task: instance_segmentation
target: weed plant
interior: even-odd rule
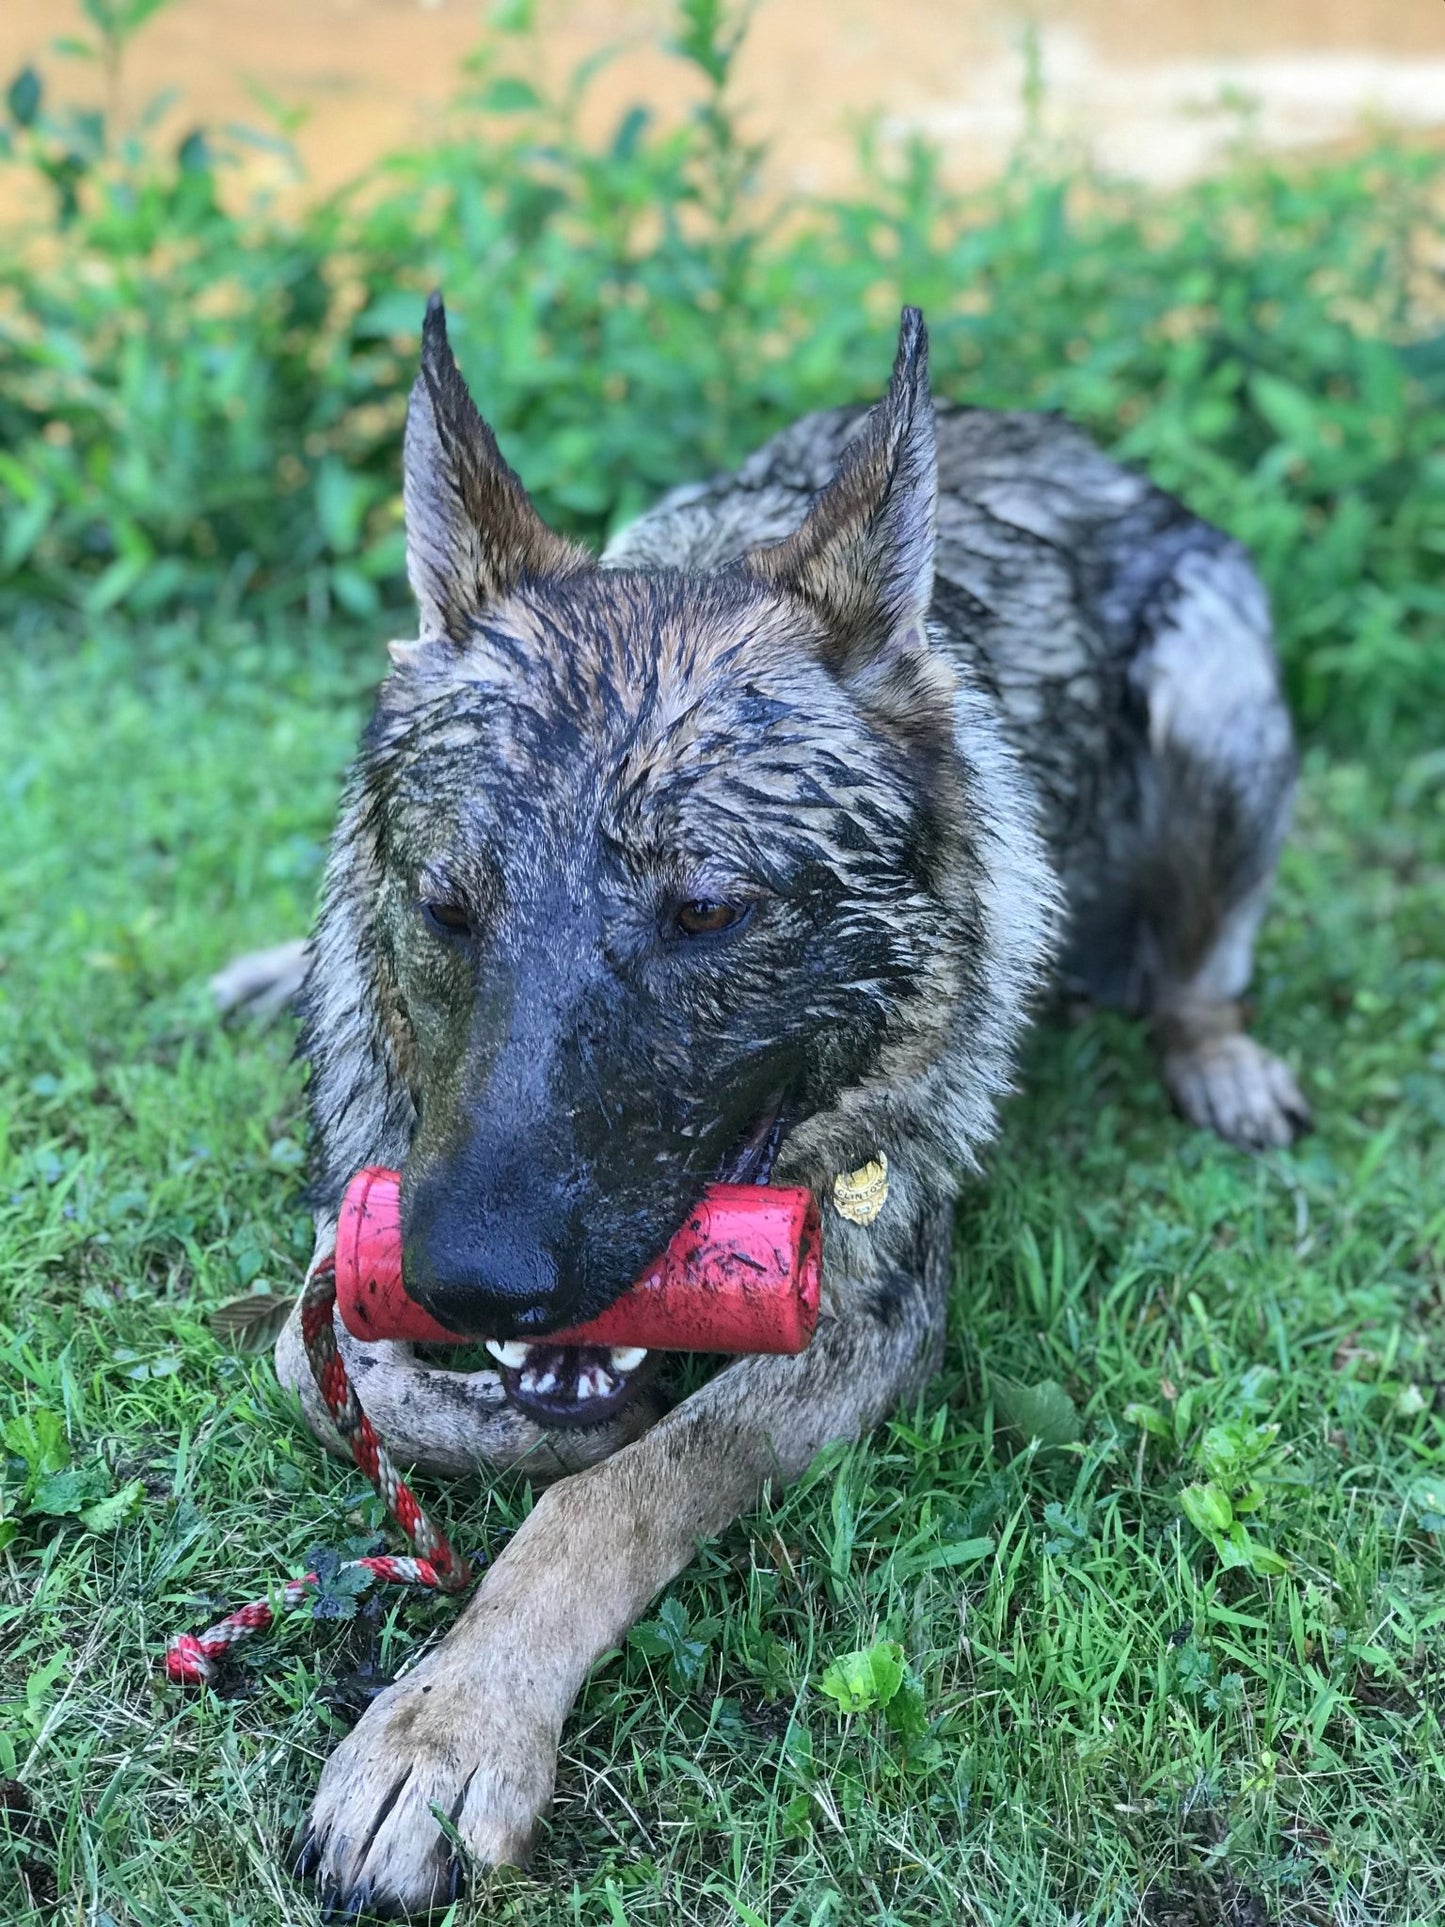
[[[529,80],[524,11],[477,56],[439,141],[290,220],[223,194],[228,140],[196,130],[171,153],[100,115],[51,110],[49,82],[28,70],[9,86],[6,149],[28,205],[51,212],[0,261],[0,588],[7,603],[149,617],[181,607],[377,620],[404,607],[397,444],[426,291],[445,289],[460,358],[509,455],[554,521],[597,540],[673,483],[731,463],[798,412],[876,396],[901,302],[926,310],[939,391],[978,404],[1060,408],[1253,546],[1275,595],[1293,697],[1303,718],[1376,743],[1445,700],[1445,663],[1428,641],[1445,611],[1445,326],[1438,297],[1445,155],[1386,146],[1305,171],[1245,158],[1226,176],[1164,200],[1033,155],[979,195],[953,193],[921,143],[887,165],[868,144],[860,188],[844,202],[779,209],[756,190],[757,155],[738,134],[729,86],[737,39],[718,0],[686,0],[672,47],[699,104],[679,126],[660,127],[638,107],[599,145],[582,140],[577,119],[594,66],[553,96]],[[149,12],[149,0],[91,0],[107,30],[95,52],[119,60],[122,6]]]

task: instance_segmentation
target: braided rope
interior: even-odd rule
[[[363,1411],[338,1350],[333,1321],[335,1297],[335,1257],[327,1257],[307,1277],[300,1303],[300,1332],[312,1373],[335,1427],[393,1519],[414,1547],[416,1556],[370,1556],[343,1563],[338,1571],[363,1570],[378,1582],[417,1585],[452,1594],[466,1588],[472,1577],[471,1566],[457,1555],[405,1484]],[[214,1677],[215,1663],[236,1643],[271,1626],[276,1613],[270,1595],[243,1606],[200,1634],[180,1634],[168,1643],[165,1662],[168,1679],[181,1684],[207,1683]],[[289,1609],[304,1600],[319,1581],[315,1572],[285,1582],[279,1592],[279,1606]]]

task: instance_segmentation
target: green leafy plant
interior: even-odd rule
[[[0,1434],[6,1451],[4,1480],[0,1485],[0,1550],[12,1542],[22,1530],[43,1532],[46,1522],[75,1519],[85,1531],[99,1534],[114,1531],[133,1515],[144,1493],[143,1482],[135,1478],[115,1488],[109,1469],[99,1459],[77,1466],[71,1463],[71,1449],[61,1416],[41,1407],[10,1418]]]
[[[1385,146],[1300,173],[1242,158],[1232,174],[1165,199],[1087,177],[1056,178],[1040,150],[981,194],[950,191],[925,145],[885,165],[865,140],[863,185],[845,201],[778,211],[756,191],[760,152],[739,133],[732,80],[745,13],[716,0],[687,0],[668,44],[694,106],[672,126],[630,107],[602,137],[582,131],[595,65],[552,90],[535,78],[526,8],[491,29],[435,145],[393,158],[364,186],[285,219],[218,193],[228,145],[208,133],[162,152],[139,132],[52,106],[53,79],[27,69],[9,87],[8,163],[47,184],[67,237],[65,267],[22,237],[0,266],[9,320],[0,335],[0,603],[42,598],[91,618],[113,607],[143,617],[187,605],[378,622],[405,603],[397,481],[397,443],[426,291],[445,287],[460,357],[505,445],[554,522],[598,540],[669,485],[733,461],[798,412],[876,395],[901,301],[926,307],[938,389],[981,402],[1061,408],[1251,545],[1273,590],[1293,697],[1304,720],[1379,741],[1445,699],[1445,659],[1429,642],[1445,610],[1445,336],[1405,301],[1439,237],[1445,157]],[[148,11],[145,0],[107,0],[92,13],[105,46],[119,47]]]
[[[992,1381],[993,1399],[998,1422],[1021,1445],[1034,1444],[1047,1451],[1072,1444],[1081,1436],[1077,1409],[1065,1389],[1054,1380],[1044,1380],[1032,1386],[996,1374]]]
[[[1278,1425],[1231,1421],[1211,1426],[1202,1437],[1195,1457],[1205,1479],[1186,1486],[1179,1496],[1180,1508],[1191,1524],[1208,1540],[1225,1568],[1241,1567],[1259,1577],[1279,1575],[1289,1570],[1289,1562],[1249,1532],[1246,1521],[1263,1513],[1271,1493],[1289,1489],[1300,1482],[1289,1473]]]
[[[316,1620],[350,1620],[355,1617],[360,1601],[375,1585],[374,1575],[354,1562],[365,1553],[377,1551],[378,1547],[374,1540],[359,1540],[341,1551],[327,1548],[314,1548],[306,1556],[306,1570],[315,1574],[316,1583],[311,1599],[311,1617]]]
[[[937,1765],[942,1751],[929,1719],[922,1685],[908,1664],[901,1643],[883,1640],[871,1646],[841,1655],[828,1665],[818,1682],[818,1691],[833,1702],[841,1714],[848,1717],[877,1712],[899,1743],[901,1763],[920,1769]]]
[[[1407,1501],[1409,1509],[1422,1530],[1432,1533],[1445,1533],[1445,1477],[1438,1476],[1419,1480],[1410,1489]]]
[[[1230,1714],[1239,1712],[1246,1703],[1245,1683],[1241,1674],[1233,1670],[1219,1671],[1212,1655],[1191,1638],[1173,1656],[1173,1683],[1177,1691],[1194,1700],[1206,1711],[1213,1714]]]
[[[630,1647],[647,1658],[666,1662],[668,1682],[675,1692],[688,1693],[698,1689],[713,1655],[712,1641],[716,1638],[719,1623],[714,1618],[691,1623],[685,1609],[674,1596],[664,1599],[655,1618],[637,1623],[630,1631],[627,1641]]]
[[[14,1775],[22,1760],[20,1748],[36,1743],[44,1731],[47,1717],[61,1682],[74,1667],[74,1657],[69,1647],[62,1647],[41,1664],[28,1670],[24,1678],[22,1691],[7,1709],[8,1718],[13,1724],[11,1732],[0,1731],[0,1771],[9,1776]]]

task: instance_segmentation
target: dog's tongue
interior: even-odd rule
[[[653,1374],[655,1354],[637,1347],[578,1346],[489,1340],[486,1347],[498,1364],[504,1390],[512,1405],[548,1428],[598,1425],[617,1413]]]

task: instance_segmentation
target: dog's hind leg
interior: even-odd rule
[[[1254,935],[1266,904],[1265,890],[1225,913],[1213,945],[1192,977],[1159,986],[1151,1019],[1165,1081],[1182,1114],[1196,1125],[1212,1129],[1228,1141],[1250,1148],[1280,1147],[1289,1143],[1309,1124],[1310,1110],[1288,1066],[1245,1031],[1240,998],[1250,973]]]
[[[295,1003],[304,982],[308,965],[308,944],[303,938],[258,951],[245,953],[237,957],[210,978],[208,987],[221,1015],[243,1017],[269,1022]]]
[[[1238,1145],[1255,1148],[1288,1144],[1309,1122],[1309,1109],[1286,1065],[1246,1033],[1240,1004],[1252,974],[1255,937],[1265,911],[1293,797],[1295,758],[1263,593],[1241,549],[1220,540],[1185,554],[1153,602],[1150,641],[1134,663],[1135,686],[1147,704],[1148,752],[1142,771],[1143,840],[1136,892],[1146,953],[1143,975],[1164,1078],[1183,1115]]]
[[[914,1255],[899,1269],[865,1256],[841,1290],[832,1283],[836,1253],[866,1251],[867,1234],[829,1223],[830,1277],[819,1327],[810,1348],[798,1357],[748,1357],[732,1363],[628,1448],[547,1490],[495,1564],[454,1632],[378,1698],[327,1763],[297,1866],[318,1879],[323,1908],[346,1912],[426,1910],[457,1895],[462,1874],[454,1842],[484,1866],[525,1860],[536,1823],[551,1799],[557,1743],[570,1706],[596,1659],[619,1644],[652,1597],[693,1558],[698,1542],[719,1532],[772,1481],[796,1477],[827,1442],[865,1433],[923,1384],[937,1364],[950,1264],[950,1209],[929,1212]]]

